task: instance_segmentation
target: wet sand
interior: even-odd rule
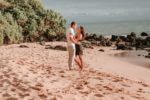
[[[149,54],[148,53],[148,52],[144,50],[137,50],[139,51],[134,50],[132,51],[126,51],[121,53],[117,53],[112,56],[118,57],[117,58],[131,63],[136,65],[140,65],[142,67],[150,68],[150,59],[144,57]]]

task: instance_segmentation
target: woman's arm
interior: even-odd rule
[[[77,42],[78,41],[82,40],[82,36],[83,37],[81,33],[77,33],[76,38]]]

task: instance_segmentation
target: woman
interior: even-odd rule
[[[83,53],[83,49],[81,44],[81,40],[82,42],[85,38],[85,31],[83,26],[80,26],[77,30],[76,41],[77,39],[78,44],[75,45],[76,49],[76,62],[78,62],[78,64],[81,70],[83,69],[83,56],[82,58]]]

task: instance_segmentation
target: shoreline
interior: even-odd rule
[[[112,55],[113,56],[124,61],[137,65],[144,67],[149,69],[150,67],[149,59],[144,57],[149,53],[144,50],[140,50],[142,51],[125,51],[125,52]]]

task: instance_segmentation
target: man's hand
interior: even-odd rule
[[[75,44],[77,44],[78,43],[74,36],[70,33],[69,34],[70,40]]]

